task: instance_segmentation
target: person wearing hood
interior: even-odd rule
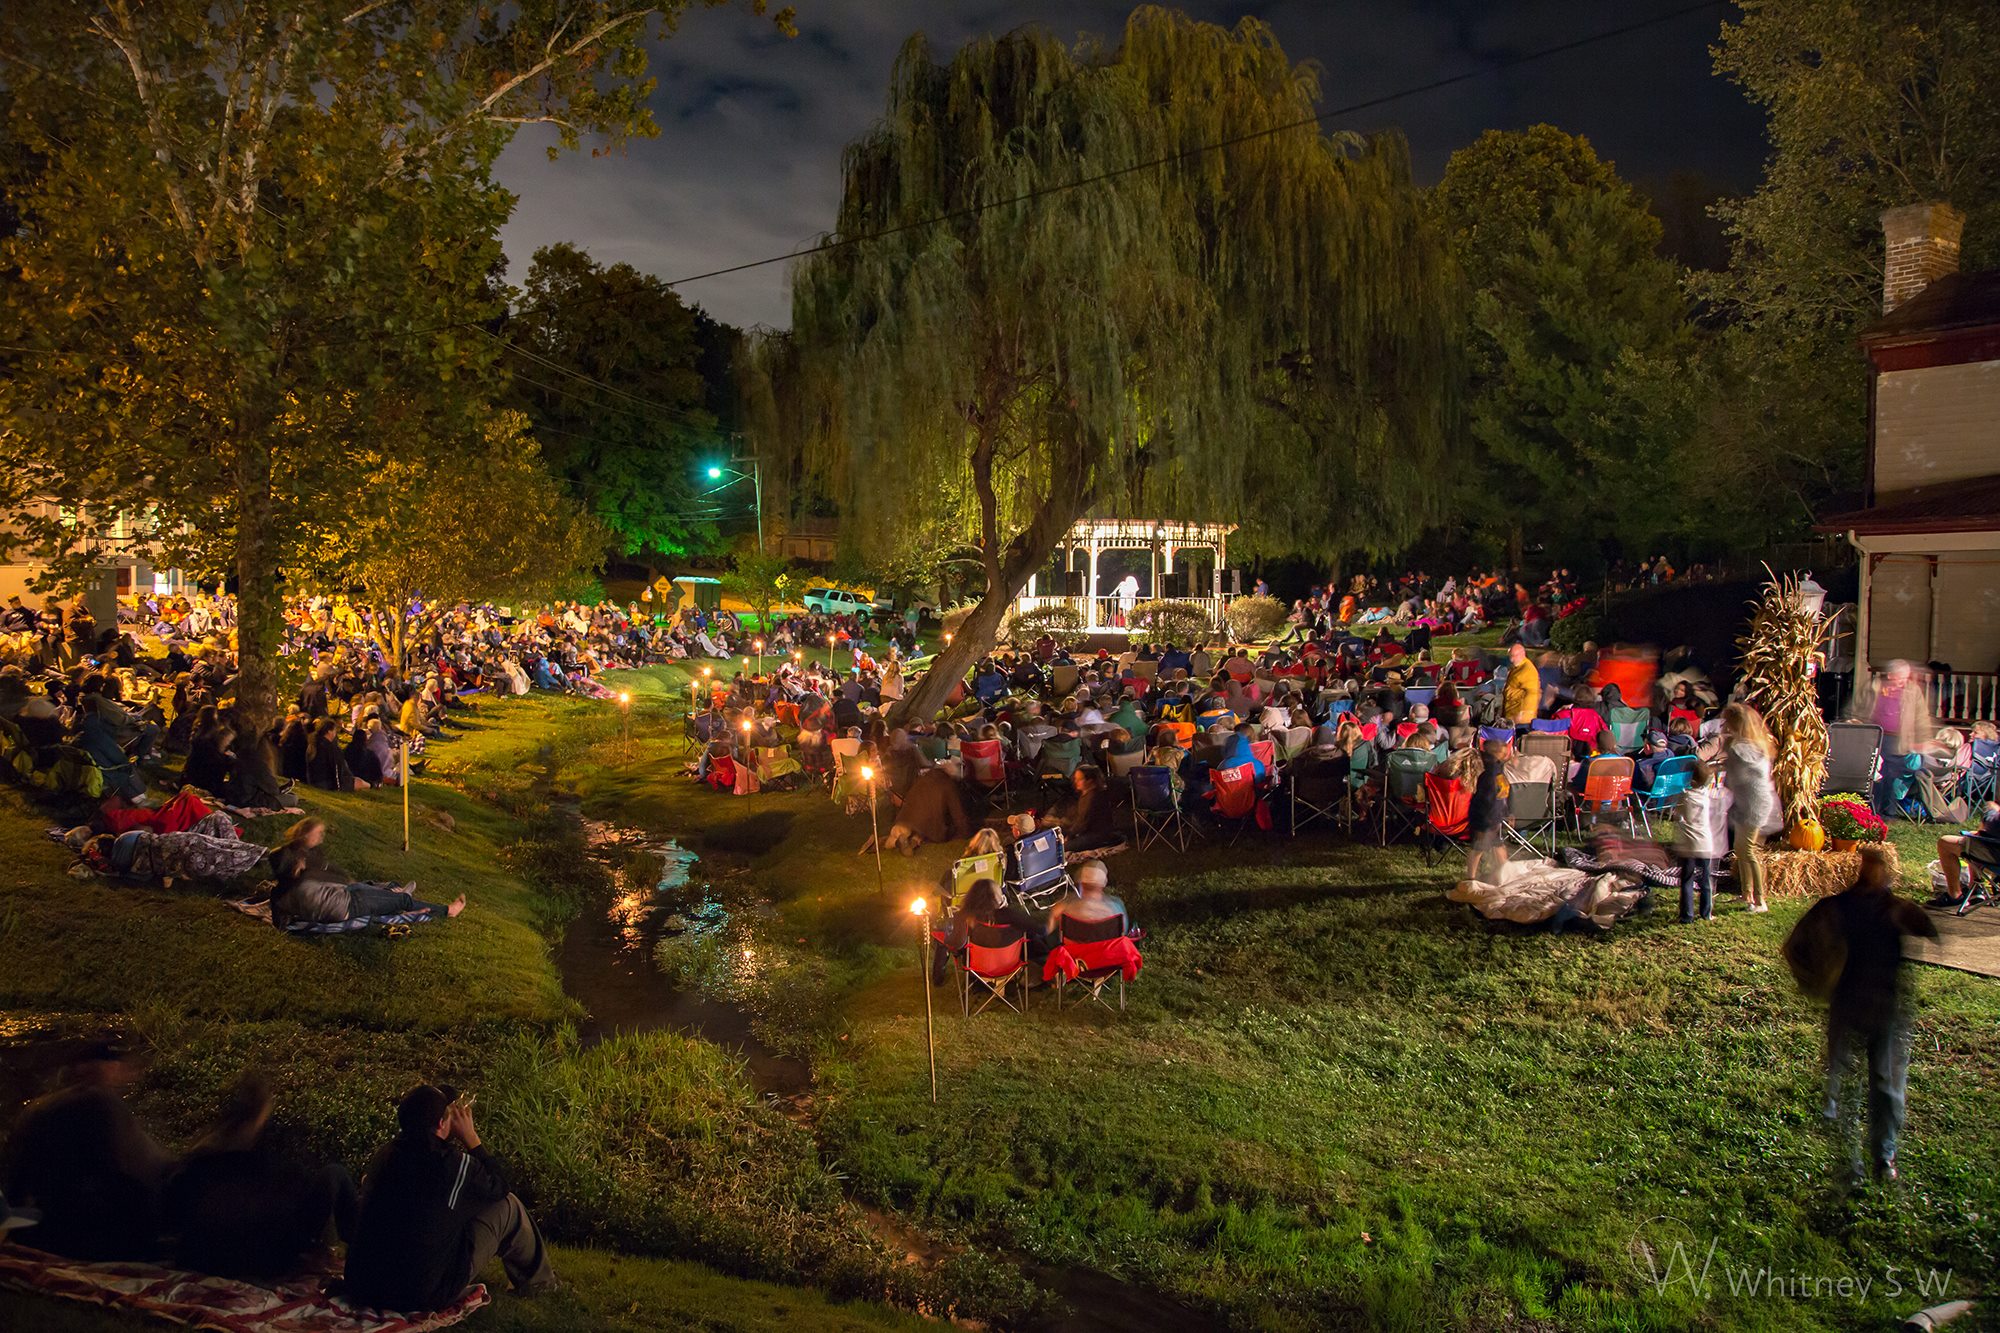
[[[1751,913],[1768,912],[1765,896],[1765,870],[1761,860],[1760,844],[1764,831],[1777,817],[1777,799],[1771,773],[1775,746],[1761,716],[1754,709],[1740,703],[1727,706],[1722,717],[1725,779],[1731,800],[1729,819],[1737,883]]]

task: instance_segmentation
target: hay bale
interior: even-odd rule
[[[1767,851],[1764,856],[1768,896],[1780,898],[1818,898],[1842,891],[1854,884],[1858,878],[1862,850],[1874,848],[1886,856],[1893,876],[1899,871],[1897,851],[1893,843],[1863,843],[1860,849],[1848,852],[1827,850],[1812,852],[1795,850]]]

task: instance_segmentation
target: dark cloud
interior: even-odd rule
[[[605,262],[623,261],[670,279],[809,247],[829,223],[837,200],[841,149],[879,116],[891,64],[909,35],[921,29],[941,56],[976,38],[1039,22],[1063,37],[1115,33],[1131,6],[1095,0],[950,3],[945,0],[799,0],[799,37],[785,41],[743,6],[693,11],[656,51],[658,137],[613,154],[546,159],[546,140],[525,134],[501,161],[500,176],[521,200],[504,236],[517,279],[537,246],[568,239]],[[1451,152],[1489,128],[1520,128],[1543,120],[1585,135],[1632,180],[1657,180],[1687,170],[1740,190],[1754,184],[1764,150],[1760,118],[1734,87],[1712,75],[1708,50],[1726,10],[1717,7],[1636,33],[1344,117],[1335,124],[1356,130],[1399,129],[1408,137],[1420,176],[1433,179]],[[1671,0],[1583,4],[1570,0],[1282,0],[1229,4],[1198,0],[1182,6],[1200,18],[1227,23],[1252,14],[1271,24],[1290,57],[1317,65],[1326,107],[1369,100],[1673,9]],[[789,322],[784,264],[687,285],[683,293],[719,317],[742,324]]]

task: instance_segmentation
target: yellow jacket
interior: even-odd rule
[[[1538,669],[1531,660],[1524,660],[1521,664],[1510,666],[1503,692],[1503,712],[1507,720],[1517,725],[1524,725],[1535,719],[1538,713],[1541,693]]]

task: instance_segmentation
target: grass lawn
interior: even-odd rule
[[[962,1020],[938,991],[939,1101],[931,1105],[911,897],[931,892],[953,849],[890,858],[879,895],[866,827],[817,792],[727,798],[678,777],[683,670],[655,667],[614,681],[635,696],[629,761],[616,706],[540,696],[500,704],[435,756],[419,802],[452,815],[455,833],[420,819],[418,879],[465,877],[473,912],[402,942],[282,940],[210,900],[72,881],[17,794],[0,795],[0,835],[23,850],[0,873],[0,1005],[123,1013],[160,1051],[141,1111],[177,1129],[193,1126],[227,1077],[253,1059],[273,1066],[289,1095],[277,1130],[312,1149],[357,1157],[385,1131],[388,1098],[419,1072],[478,1085],[483,1128],[522,1173],[560,1240],[655,1256],[563,1255],[577,1290],[561,1304],[501,1303],[492,1327],[889,1326],[895,1315],[739,1279],[799,1275],[839,1297],[869,1295],[1007,1321],[1046,1307],[1019,1274],[1088,1268],[1170,1296],[1214,1323],[1277,1328],[1875,1328],[1936,1300],[1912,1289],[1916,1270],[1951,1269],[1951,1295],[1975,1295],[1999,1267],[2000,982],[1923,968],[1901,1186],[1849,1196],[1834,1187],[1835,1147],[1817,1120],[1818,1026],[1775,958],[1798,905],[1682,929],[1668,908],[1597,939],[1495,935],[1441,896],[1449,877],[1405,850],[1360,849],[1322,834],[1114,857],[1113,885],[1151,935],[1126,1016],[1079,1008]],[[665,971],[751,1009],[768,1044],[813,1058],[818,1081],[800,1117],[774,1112],[714,1046],[664,1033],[578,1048],[541,942],[588,889],[580,847],[554,793],[574,793],[586,814],[682,838],[731,909],[726,928],[662,946]],[[404,876],[393,805],[361,795],[316,803],[340,825],[339,857],[354,870]],[[940,1266],[891,1269],[857,1222],[857,1203],[895,1216]],[[1698,1267],[1714,1242],[1705,1288],[1648,1280],[1683,1247]],[[1906,870],[1930,859],[1923,831],[1905,835]],[[1809,1284],[1867,1278],[1866,1293],[1842,1297]],[[1782,1295],[1742,1289],[1767,1269],[1789,1284]],[[674,1267],[695,1256],[735,1276]]]

